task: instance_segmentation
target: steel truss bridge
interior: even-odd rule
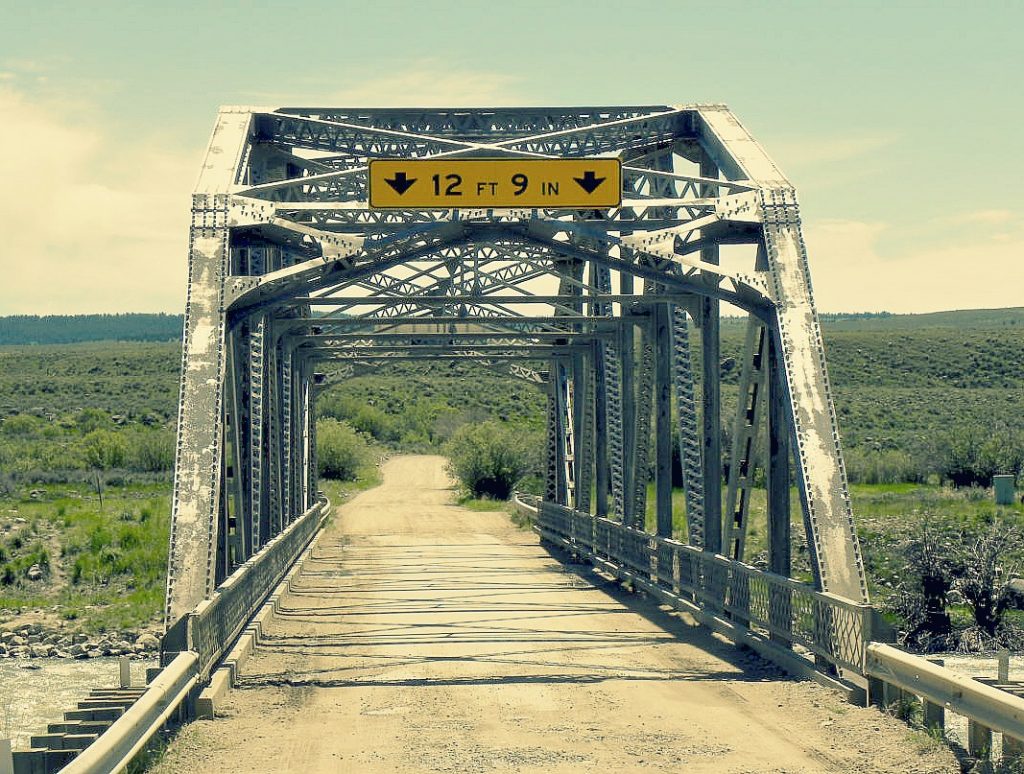
[[[884,644],[867,594],[794,188],[740,123],[722,104],[590,108],[429,109],[225,108],[220,112],[194,194],[162,665],[140,700],[64,771],[111,772],[131,760],[174,711],[193,712],[198,691],[227,685],[323,524],[331,506],[318,494],[314,405],[326,371],[337,378],[408,360],[469,360],[539,387],[547,396],[546,488],[542,499],[517,501],[542,537],[786,667],[873,702],[921,696],[927,722],[941,724],[943,708],[969,716],[973,747],[990,747],[993,728],[1013,744],[1024,738],[1024,699],[973,683]],[[554,159],[601,157],[622,163],[621,206],[610,209],[371,209],[368,164],[375,159]],[[747,314],[736,413],[723,417],[719,319],[722,305]],[[767,485],[768,567],[764,572],[744,561],[751,492],[760,470]],[[814,585],[791,579],[790,518],[791,462],[803,516]],[[673,535],[672,436],[678,440],[685,495],[686,535]],[[653,530],[646,523],[648,483],[654,478]]]
[[[542,386],[548,397],[546,500],[643,530],[650,469],[655,482],[656,536],[672,537],[671,468],[673,422],[678,423],[689,545],[742,561],[755,470],[764,468],[769,492],[770,571],[786,576],[790,570],[789,459],[792,450],[816,588],[856,602],[868,601],[794,188],[729,110],[721,105],[666,106],[457,110],[222,109],[194,196],[166,615],[172,626],[316,500],[316,443],[313,416],[319,365],[329,360],[350,372],[385,362],[435,358],[473,360]],[[607,157],[622,161],[622,206],[612,210],[373,210],[367,205],[369,159]],[[719,338],[722,303],[748,314],[746,344],[740,368],[739,410],[723,440]],[[724,439],[731,451],[726,494],[722,497]]]

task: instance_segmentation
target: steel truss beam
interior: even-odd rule
[[[770,567],[788,572],[788,473],[791,448],[814,570],[819,588],[860,602],[867,598],[794,190],[740,123],[721,105],[584,108],[445,109],[225,108],[219,115],[193,202],[166,613],[168,626],[208,596],[226,573],[271,539],[311,503],[317,484],[313,403],[320,386],[312,370],[319,359],[364,369],[382,363],[429,358],[470,359],[546,386],[549,412],[547,497],[643,526],[649,469],[655,470],[657,532],[671,532],[669,418],[676,413],[690,543],[741,558],[752,466],[758,458],[768,464]],[[365,202],[369,158],[592,156],[615,156],[623,162],[623,206],[610,210],[492,210],[372,211]],[[725,528],[722,524],[717,310],[722,301],[749,312],[758,340],[744,358],[742,420],[735,425]],[[751,264],[740,271],[721,265],[720,245],[750,245]],[[704,367],[694,374],[688,336],[699,330]],[[756,457],[756,440],[765,434],[768,454]]]

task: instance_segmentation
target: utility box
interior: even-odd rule
[[[1014,498],[1014,475],[1001,474],[993,476],[995,503],[1001,505],[1009,505],[1013,504]]]

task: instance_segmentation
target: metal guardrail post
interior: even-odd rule
[[[922,705],[922,721],[925,729],[942,731],[945,727],[945,707],[928,699],[923,697],[921,701]],[[929,659],[929,661],[939,667],[944,667],[944,659]]]

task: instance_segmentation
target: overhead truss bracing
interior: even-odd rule
[[[794,467],[816,582],[821,589],[861,602],[867,597],[795,194],[787,180],[727,108],[717,105],[620,107],[439,109],[225,108],[220,112],[193,199],[188,291],[166,610],[170,626],[313,503],[317,487],[314,404],[324,387],[396,362],[467,361],[533,384],[548,395],[546,498],[645,529],[650,511],[652,530],[742,560],[755,467],[766,472],[771,570],[789,572],[789,469]],[[611,209],[485,209],[373,210],[368,203],[368,164],[372,159],[596,157],[616,158],[622,163],[621,206]],[[724,417],[718,342],[721,304],[750,317],[736,415]],[[672,510],[672,477],[685,488],[685,515]],[[722,425],[732,426],[732,443],[722,443]]]

